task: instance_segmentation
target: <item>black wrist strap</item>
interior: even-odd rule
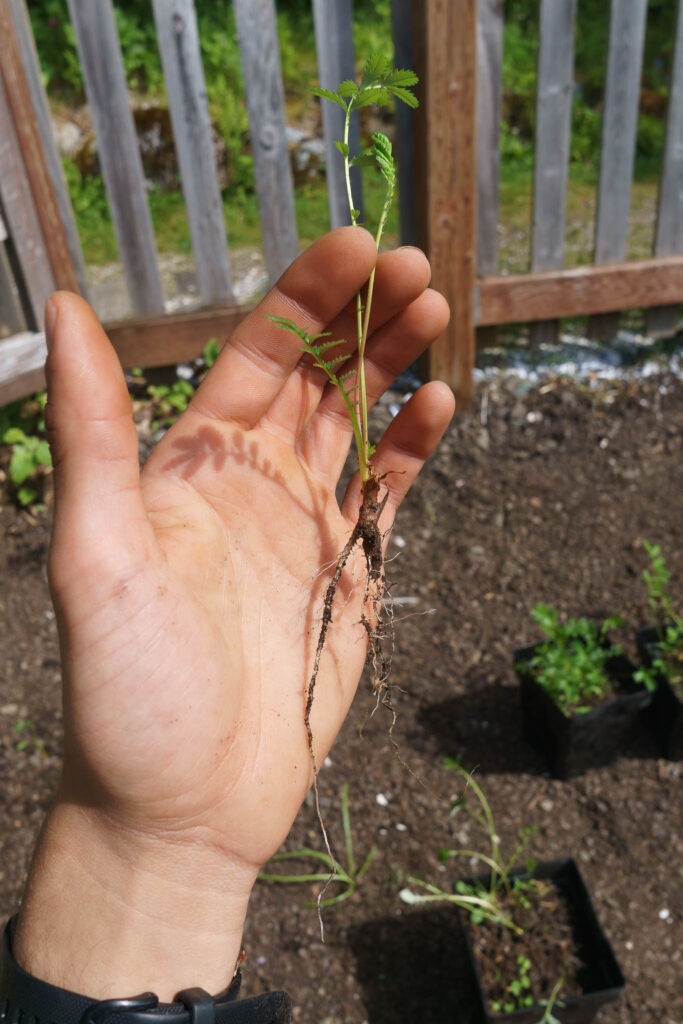
[[[243,1000],[237,1000],[241,979],[239,970],[228,989],[214,997],[199,987],[179,991],[173,1004],[160,1003],[156,994],[148,992],[134,997],[99,1001],[53,986],[30,975],[17,964],[12,953],[12,938],[15,922],[12,918],[5,928],[0,956],[0,1024],[115,1024],[161,1024],[159,1017],[173,1017],[172,1024],[291,1024],[291,1002],[285,992],[273,992]]]

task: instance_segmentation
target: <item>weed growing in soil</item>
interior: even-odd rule
[[[529,668],[534,672],[535,679],[566,715],[587,713],[611,694],[612,686],[606,666],[611,659],[623,653],[619,645],[607,643],[607,631],[623,626],[623,620],[617,616],[610,617],[601,625],[586,618],[570,619],[564,624],[560,623],[557,611],[539,603],[532,611],[532,617],[549,639],[538,645],[532,658],[527,662],[520,662],[517,667],[521,672]]]
[[[15,487],[17,500],[21,506],[34,505],[41,491],[41,479],[51,470],[52,462],[49,447],[45,434],[44,411],[47,398],[46,391],[41,391],[26,402],[13,403],[1,411],[3,415],[0,419],[0,439],[4,443],[12,446],[9,464],[9,475]]]
[[[409,905],[443,901],[453,903],[468,914],[471,926],[487,925],[491,927],[487,944],[493,947],[493,979],[497,992],[491,1002],[493,1012],[509,1013],[539,1004],[546,1007],[542,1020],[543,1024],[556,1024],[552,1009],[565,982],[566,963],[557,982],[547,999],[539,999],[539,987],[545,971],[536,968],[524,945],[538,929],[537,906],[552,905],[554,900],[553,885],[546,880],[529,877],[535,869],[535,861],[528,859],[526,865],[527,876],[512,876],[512,868],[522,857],[535,830],[530,828],[523,829],[517,846],[509,858],[504,857],[490,804],[473,776],[452,759],[445,758],[446,767],[457,772],[466,783],[465,791],[452,805],[452,815],[464,807],[484,829],[488,837],[490,850],[488,854],[469,849],[441,850],[438,858],[443,862],[458,857],[479,860],[490,868],[488,884],[476,879],[469,881],[457,880],[450,892],[417,878],[408,878],[410,884],[426,891],[418,893],[406,888],[400,891],[400,898]],[[503,958],[497,955],[502,947],[513,957],[512,968],[502,966]],[[467,804],[467,789],[473,789],[479,806],[472,807]],[[561,936],[557,942],[566,961],[565,937]]]
[[[301,350],[310,356],[313,364],[324,372],[343,398],[351,422],[362,488],[362,495],[357,521],[340,555],[324,597],[320,628],[312,674],[306,690],[304,718],[312,767],[316,807],[329,858],[333,861],[319,807],[316,764],[310,720],[320,662],[332,616],[332,608],[341,575],[354,549],[361,544],[366,568],[362,622],[367,634],[373,673],[372,687],[378,704],[388,708],[395,719],[389,684],[391,652],[384,649],[383,636],[386,630],[382,614],[382,600],[386,591],[383,555],[379,521],[387,495],[379,497],[383,478],[373,470],[372,457],[375,449],[368,434],[368,408],[365,375],[365,353],[369,330],[375,275],[374,268],[363,293],[356,295],[356,325],[355,352],[348,353],[348,339],[329,339],[329,333],[311,335],[291,320],[279,317],[270,317],[276,325],[294,334],[301,343]],[[355,156],[350,154],[349,133],[352,113],[368,105],[387,106],[394,98],[414,108],[418,103],[411,90],[418,78],[411,70],[396,69],[383,56],[375,54],[365,64],[359,84],[350,80],[343,81],[336,91],[320,88],[312,89],[315,95],[342,108],[345,113],[343,137],[335,143],[344,161],[346,195],[352,225],[357,225],[359,216],[352,192],[350,169],[356,165],[375,165],[385,181],[386,193],[375,236],[378,251],[396,187],[396,171],[390,140],[381,132],[374,132],[372,148]],[[356,368],[343,371],[351,353],[357,356]],[[339,346],[347,346],[344,352],[339,353]]]
[[[667,678],[683,702],[683,617],[677,614],[674,608],[673,601],[668,591],[670,576],[660,547],[645,540],[644,545],[650,559],[650,568],[644,570],[642,577],[648,591],[648,604],[657,630],[658,648],[650,666],[643,666],[636,672],[634,678],[651,690],[656,689],[658,674]]]
[[[275,855],[267,864],[291,860],[316,859],[325,866],[325,873],[316,872],[307,874],[281,875],[263,871],[259,873],[258,878],[263,881],[274,883],[311,883],[320,882],[327,883],[331,875],[344,886],[341,892],[334,896],[320,902],[306,903],[305,906],[313,906],[328,907],[344,901],[354,893],[373,860],[378,849],[374,843],[361,866],[357,871],[354,851],[350,820],[348,793],[349,788],[346,782],[342,788],[341,810],[346,854],[346,868],[327,852],[304,848]]]
[[[466,783],[465,791],[452,805],[451,814],[458,813],[463,807],[484,828],[489,841],[489,853],[468,849],[440,850],[439,858],[442,863],[457,857],[474,858],[491,868],[488,888],[481,882],[460,880],[455,883],[453,892],[444,891],[435,885],[413,877],[408,878],[410,884],[426,890],[426,895],[405,888],[400,891],[400,899],[409,904],[445,901],[455,904],[468,913],[473,924],[488,920],[521,935],[524,929],[514,920],[517,907],[528,909],[530,894],[543,892],[549,884],[540,880],[511,877],[511,870],[523,855],[535,830],[526,827],[521,834],[519,843],[508,859],[503,856],[491,807],[481,788],[471,773],[467,771],[454,759],[444,758],[446,769],[455,771]],[[479,807],[471,807],[467,802],[467,788],[474,791]],[[527,869],[530,874],[535,866],[533,861],[527,860]]]

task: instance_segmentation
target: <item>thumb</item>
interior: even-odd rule
[[[144,541],[150,531],[141,495],[137,434],[132,416],[131,403],[118,357],[90,306],[76,295],[60,291],[47,300],[45,317],[48,354],[46,365],[48,396],[44,417],[54,465],[55,511],[52,551],[53,562],[62,560],[74,569],[79,553],[87,559],[99,550],[112,554],[120,571],[126,572],[138,541]]]

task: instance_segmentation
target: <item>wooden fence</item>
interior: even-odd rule
[[[530,272],[503,276],[498,269],[499,138],[502,92],[503,0],[393,0],[393,23],[397,65],[414,67],[420,76],[420,107],[415,115],[403,108],[398,111],[397,144],[401,182],[402,240],[422,245],[432,260],[433,284],[445,294],[454,313],[448,329],[432,348],[428,372],[451,383],[465,406],[471,399],[477,328],[531,320],[535,340],[554,337],[559,317],[590,315],[592,333],[607,336],[615,331],[620,311],[647,306],[649,328],[659,334],[675,330],[683,289],[683,19],[679,11],[653,256],[639,261],[625,261],[647,0],[612,0],[594,263],[577,268],[563,268],[573,69],[573,43],[577,0],[541,0]],[[124,365],[158,366],[196,357],[210,336],[225,338],[247,309],[235,303],[212,141],[193,0],[152,0],[181,178],[190,227],[201,307],[181,314],[166,315],[142,167],[130,109],[111,0],[68,0],[133,317],[105,325]],[[14,333],[0,342],[0,405],[43,385],[42,308],[54,286],[87,293],[86,272],[52,131],[24,0],[0,0],[0,308]],[[273,281],[299,251],[273,0],[234,0],[246,93],[266,266]],[[351,0],[312,0],[321,84],[332,85],[354,74]],[[339,132],[337,108],[322,109],[330,179],[342,173],[333,143]],[[343,188],[330,188],[331,224],[345,223],[347,213],[335,203]]]

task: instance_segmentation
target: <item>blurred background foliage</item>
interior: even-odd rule
[[[229,0],[195,0],[211,116],[225,149],[225,217],[232,244],[253,244],[258,241],[258,220],[247,118],[233,8]],[[502,220],[510,190],[517,188],[515,207],[525,208],[533,163],[535,88],[540,0],[507,0],[505,7],[503,123],[501,129]],[[610,6],[608,0],[578,0],[571,158],[571,179],[579,188],[597,181]],[[649,0],[642,82],[635,179],[655,182],[661,162],[675,31],[677,0]],[[317,124],[317,108],[308,91],[317,79],[311,0],[277,0],[278,28],[289,124],[309,129]],[[46,87],[54,108],[79,108],[86,100],[66,0],[30,0],[30,15]],[[135,96],[165,104],[164,85],[155,33],[151,0],[114,0],[127,82]],[[67,157],[65,168],[88,261],[101,263],[116,257],[116,247],[101,178]],[[373,50],[392,53],[391,0],[354,0],[354,40],[359,67]],[[160,250],[190,251],[189,233],[178,188],[151,186],[150,201]],[[322,176],[297,188],[297,205],[302,242],[309,241],[328,226]],[[369,182],[366,203],[370,217],[375,203],[373,185]]]

